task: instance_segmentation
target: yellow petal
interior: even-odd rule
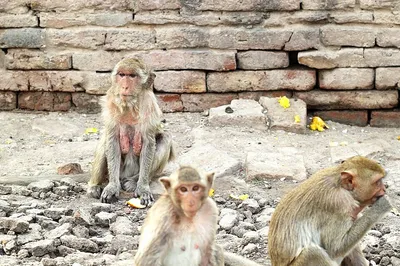
[[[249,195],[247,194],[243,194],[238,197],[240,200],[245,200],[249,198]]]
[[[215,190],[211,188],[209,191],[209,197],[213,197],[214,195]]]
[[[299,115],[295,115],[294,119],[295,123],[300,123],[301,121],[301,120]]]
[[[98,131],[98,129],[96,128],[86,128],[85,130],[85,134],[97,133]]]
[[[329,128],[323,120],[319,117],[315,116],[316,117],[313,117],[310,125],[310,129],[313,130],[324,131],[325,128]]]
[[[12,142],[12,140],[10,139],[8,139],[4,142],[7,144],[11,144]]]
[[[231,194],[230,193],[230,197],[234,199],[239,199],[239,197],[235,195]]]
[[[400,140],[400,136],[397,136],[397,140]]]
[[[140,202],[140,198],[133,198],[126,202],[127,205],[133,207],[133,208],[137,208],[141,209],[146,207],[146,206],[141,204]]]
[[[290,100],[285,96],[281,97],[280,97],[278,101],[280,105],[284,108],[285,108],[285,109],[290,107]]]

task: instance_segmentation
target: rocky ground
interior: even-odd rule
[[[0,119],[0,208],[0,265],[132,265],[132,258],[138,243],[140,227],[147,211],[126,207],[124,198],[113,204],[103,204],[85,196],[86,183],[78,182],[87,179],[94,150],[100,133],[84,133],[87,128],[97,128],[101,132],[100,115],[85,115],[74,113],[46,113],[0,112]],[[283,194],[314,172],[356,154],[367,156],[380,162],[389,172],[386,181],[388,194],[394,206],[400,210],[400,141],[396,139],[400,134],[399,129],[363,128],[328,122],[330,128],[323,132],[315,132],[307,129],[305,135],[252,127],[251,122],[247,125],[242,123],[240,127],[210,124],[207,116],[203,114],[165,114],[167,127],[175,139],[178,156],[177,161],[167,167],[165,174],[169,173],[180,164],[195,164],[207,170],[216,172],[215,193],[214,198],[221,210],[217,240],[225,249],[244,255],[264,265],[270,265],[266,247],[269,220],[273,211]],[[394,210],[375,226],[363,240],[364,253],[372,265],[400,265],[400,218]],[[68,163],[80,163],[84,174],[69,177],[57,175],[57,168]],[[153,182],[152,188],[157,196],[163,191],[157,182]],[[230,195],[238,195],[249,194],[248,200],[233,199]]]

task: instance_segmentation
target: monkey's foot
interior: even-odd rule
[[[136,188],[136,180],[128,179],[126,179],[121,181],[121,188],[125,191],[130,192],[134,192]]]
[[[148,186],[140,186],[139,183],[134,193],[134,197],[138,197],[141,199],[141,203],[142,205],[151,206],[153,201],[154,201],[154,198],[151,192],[150,191],[150,187]]]
[[[101,186],[89,186],[89,188],[87,190],[87,194],[91,197],[98,199],[99,199],[101,194],[102,190]]]
[[[111,183],[109,183],[104,189],[102,193],[100,198],[102,203],[109,203],[114,202],[118,200],[119,192],[120,188],[116,185]]]

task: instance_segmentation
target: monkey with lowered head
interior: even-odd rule
[[[148,205],[154,200],[149,186],[151,178],[162,172],[167,163],[174,158],[174,152],[171,135],[163,130],[161,119],[162,114],[152,89],[155,74],[140,60],[135,58],[126,58],[117,63],[111,75],[112,84],[102,102],[102,114],[105,128],[95,152],[95,156],[92,167],[91,177],[89,183],[88,194],[93,197],[100,198],[102,202],[110,202],[118,197],[121,189],[130,192],[134,192],[134,196],[141,197],[141,204]]]
[[[346,160],[339,165],[319,171],[290,192],[281,200],[272,216],[269,228],[268,243],[268,248],[272,266],[331,266],[335,265],[348,266],[359,266],[368,264],[359,247],[359,242],[371,227],[387,212],[391,209],[391,205],[385,195],[385,186],[382,182],[386,172],[379,164],[374,161],[361,156],[356,156]],[[360,218],[359,213],[367,206],[371,206],[364,211]]]
[[[206,174],[199,170],[189,166],[183,166],[169,176],[160,179],[166,191],[149,210],[141,230],[141,234],[138,251],[135,256],[134,261],[136,266],[219,266],[227,265],[232,266],[260,266],[244,258],[231,253],[223,252],[222,248],[215,243],[215,237],[217,228],[218,210],[216,204],[208,195],[214,179],[214,173]],[[224,257],[228,258],[224,265]]]

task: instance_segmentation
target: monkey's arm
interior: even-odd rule
[[[143,145],[142,150],[140,156],[140,162],[139,177],[136,190],[135,191],[135,196],[141,198],[141,204],[148,206],[154,199],[152,194],[150,190],[150,172],[153,162],[155,154],[156,146],[155,134],[148,132],[147,136],[143,136]]]
[[[362,217],[356,219],[351,227],[343,238],[341,243],[338,246],[337,254],[339,255],[347,253],[350,250],[357,244],[373,225],[376,222],[387,212],[392,208],[390,203],[386,196],[382,196],[368,209],[365,212]]]

